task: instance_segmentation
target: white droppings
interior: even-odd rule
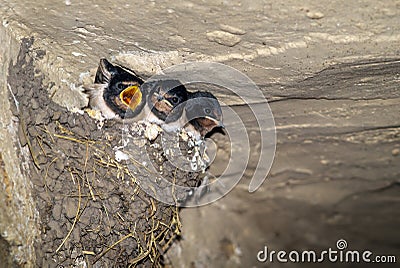
[[[189,138],[189,137],[188,133],[184,130],[182,130],[180,134],[181,134],[180,137],[181,137],[183,141],[188,142]]]
[[[19,103],[15,96],[9,83],[7,83],[7,87],[9,90],[10,94],[13,98],[13,100],[15,104],[18,111],[19,111]]]
[[[191,162],[190,166],[191,164],[191,168],[193,171],[197,171],[197,163],[195,162]]]
[[[79,52],[72,52],[71,54],[74,56],[79,57],[80,56],[84,57],[87,55]]]
[[[72,113],[77,113],[81,115],[85,114],[84,113],[84,110],[80,109],[76,107],[73,107],[71,110]]]
[[[115,160],[119,162],[123,161],[124,160],[128,160],[129,158],[129,156],[125,153],[119,150],[118,149],[115,153]]]
[[[151,124],[146,127],[144,134],[147,139],[151,141],[155,140],[161,131],[161,129],[158,125],[154,124]]]

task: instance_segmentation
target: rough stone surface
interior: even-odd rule
[[[220,27],[220,29],[226,32],[237,35],[243,35],[247,32],[245,30],[238,28],[225,24],[221,24]]]
[[[0,41],[3,45],[0,48],[0,57],[4,60],[0,66],[0,142],[0,211],[0,234],[8,243],[11,247],[6,251],[11,253],[12,257],[16,264],[24,264],[28,267],[31,267],[35,260],[35,256],[34,243],[37,238],[39,230],[38,225],[38,211],[31,194],[31,184],[28,179],[31,175],[28,169],[30,159],[28,149],[20,144],[26,144],[26,141],[18,141],[19,137],[22,137],[17,119],[13,114],[17,113],[16,100],[10,93],[10,86],[7,82],[8,67],[16,60],[21,45],[4,28],[0,27]]]
[[[0,28],[0,97],[1,151],[4,167],[0,166],[2,185],[0,205],[8,200],[16,200],[0,216],[1,231],[11,246],[11,254],[17,259],[25,258],[33,261],[31,230],[35,230],[36,216],[21,165],[17,164],[28,152],[16,152],[14,146],[18,133],[11,114],[15,109],[9,101],[6,75],[11,61],[15,61],[23,38],[36,37],[30,55],[36,68],[43,73],[50,97],[56,102],[70,109],[83,107],[87,101],[81,91],[83,84],[91,82],[100,57],[107,57],[130,67],[146,77],[168,66],[194,60],[222,62],[238,69],[255,81],[269,101],[276,121],[278,143],[275,161],[268,179],[256,193],[250,194],[245,190],[255,166],[251,163],[242,182],[227,197],[212,205],[197,209],[183,210],[183,239],[170,254],[170,262],[175,266],[243,267],[260,266],[256,259],[257,252],[267,245],[271,250],[333,249],[338,238],[346,239],[351,249],[368,249],[377,254],[398,254],[399,204],[398,200],[400,101],[399,90],[400,56],[400,7],[398,1],[382,1],[378,6],[374,0],[350,1],[243,1],[125,1],[57,1],[43,0],[36,2],[3,0],[0,9],[2,21]],[[228,104],[235,104],[246,120],[251,136],[257,137],[254,121],[239,99],[217,90],[216,94]],[[208,40],[206,33],[221,30],[240,37],[241,41],[231,48]],[[221,146],[213,167],[217,175],[227,158],[228,144],[224,137],[216,135],[215,140]],[[55,110],[52,119],[64,124],[73,124],[65,114]],[[257,160],[257,140],[252,143],[252,163]],[[10,222],[24,222],[16,232],[10,232]],[[54,217],[65,213],[62,206],[49,213]],[[22,215],[13,215],[17,203],[23,209]],[[54,251],[51,244],[43,244],[44,251]],[[50,203],[49,196],[42,192],[39,197]],[[17,88],[16,96],[24,95],[23,88]],[[35,117],[35,122],[45,118],[39,112]],[[322,19],[315,17],[316,10],[324,15]],[[25,214],[34,221],[21,221]],[[8,184],[6,178],[12,178],[16,185]],[[55,162],[59,172],[64,164]],[[28,240],[26,247],[16,247]],[[282,267],[278,262],[269,267]],[[284,264],[291,267],[308,265]],[[236,29],[244,30],[242,36]]]
[[[222,31],[215,31],[211,32],[208,32],[207,35],[208,40],[212,42],[216,42],[217,43],[225,46],[232,47],[239,43],[241,39],[237,36],[228,32]]]
[[[316,11],[308,11],[306,14],[307,17],[311,19],[320,19],[324,17],[324,14],[320,12]]]

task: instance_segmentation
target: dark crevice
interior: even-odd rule
[[[8,242],[1,236],[0,237],[0,266],[2,267],[15,268],[20,267],[13,261],[11,256],[10,253],[10,246]]]

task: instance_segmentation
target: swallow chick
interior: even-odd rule
[[[218,127],[224,128],[223,121],[223,116],[222,112],[221,107],[217,99],[212,93],[203,91],[196,91],[198,92],[188,93],[188,100],[185,106],[185,116],[188,123],[185,127],[186,131],[194,134],[194,136],[197,140],[202,139],[210,132],[215,128]]]
[[[92,109],[101,111],[105,119],[117,118],[121,119],[137,117],[142,112],[145,105],[147,96],[146,92],[142,91],[140,87],[144,81],[131,70],[125,67],[118,65],[114,65],[105,59],[101,59],[96,74],[94,84],[85,90],[89,97],[89,105]]]
[[[183,117],[184,107],[188,97],[188,93],[184,85],[178,80],[169,79],[165,80],[156,80],[145,82],[141,87],[142,91],[148,92],[147,103],[145,109],[145,116],[144,120],[148,122],[157,124],[161,126],[161,128],[168,132],[173,132],[183,127],[186,123]]]

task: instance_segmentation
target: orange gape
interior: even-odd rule
[[[142,99],[142,94],[138,86],[136,85],[132,86],[130,86],[123,90],[120,94],[120,100],[127,106],[132,110],[135,110],[140,103]]]

